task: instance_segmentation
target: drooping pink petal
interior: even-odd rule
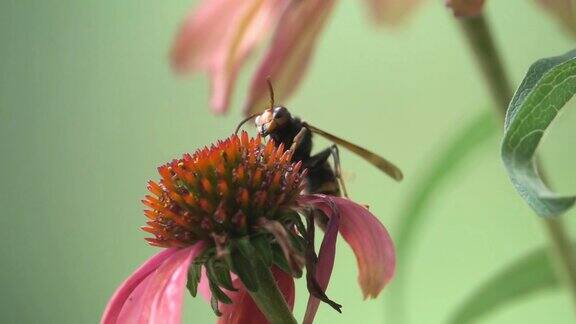
[[[182,72],[189,72],[195,70],[208,70],[218,53],[224,50],[225,39],[224,35],[229,33],[233,19],[239,15],[243,8],[243,1],[215,0],[204,0],[198,7],[191,10],[182,24],[173,45],[171,53],[171,63],[175,71]]]
[[[251,298],[247,290],[243,285],[239,278],[232,273],[233,279],[233,285],[239,291],[232,291],[222,290],[232,299],[232,304],[219,303],[219,309],[222,314],[218,320],[217,324],[241,324],[245,323],[258,324],[264,324],[268,323],[265,317]],[[278,287],[281,291],[290,310],[293,310],[295,299],[295,290],[294,279],[288,274],[276,267],[272,267],[271,271],[277,282]],[[211,293],[209,288],[207,276],[203,272],[199,286],[199,293],[209,302],[211,298]]]
[[[340,213],[330,196],[320,196],[306,202],[314,206],[314,208],[321,210],[329,219],[325,229],[325,233],[318,255],[318,261],[316,265],[316,270],[314,275],[321,289],[325,292],[328,286],[334,264],[338,231],[341,218]],[[311,295],[309,298],[303,322],[305,324],[312,324],[321,300]]]
[[[335,197],[334,200],[341,213],[340,233],[344,239],[350,245],[354,252],[357,259],[359,270],[359,282],[365,298],[375,298],[389,281],[391,280],[394,274],[396,262],[394,244],[386,229],[380,221],[365,207],[345,198]]]
[[[166,249],[160,252],[149,259],[143,264],[129,277],[120,285],[109,301],[104,311],[101,321],[102,324],[110,324],[117,323],[118,316],[130,295],[133,291],[161,265],[164,261],[175,253],[178,249],[170,248],[171,249]]]
[[[273,83],[277,98],[283,101],[293,93],[305,72],[313,52],[318,37],[328,17],[334,8],[335,0],[307,0],[305,1],[292,1],[280,18],[276,28],[274,37],[266,54],[251,82],[250,94],[244,109],[245,114],[251,114],[267,108],[268,94],[266,79],[270,77]]]
[[[481,11],[483,7],[485,0],[446,0],[446,6],[450,7],[453,11],[453,12],[456,17],[472,17],[478,15]]]
[[[368,13],[375,23],[384,23],[392,25],[398,24],[402,21],[417,8],[418,5],[424,1],[420,0],[364,0],[368,8]]]
[[[183,25],[172,49],[172,65],[176,71],[184,72],[198,70],[204,71],[210,74],[212,82],[212,95],[211,104],[215,111],[219,113],[224,112],[228,107],[231,93],[239,71],[246,59],[258,43],[265,37],[276,21],[288,0],[205,0],[198,9],[190,14]]]
[[[139,324],[148,323],[155,323],[178,324],[181,320],[181,310],[183,294],[185,289],[189,264],[204,248],[203,244],[199,243],[191,247],[180,249],[169,249],[154,257],[142,267],[135,272],[121,287],[111,300],[101,320],[102,324],[131,323]],[[141,271],[145,266],[147,271]]]
[[[566,29],[570,31],[573,36],[576,35],[576,3],[571,0],[536,0],[539,4],[562,23]]]
[[[340,223],[339,230],[341,235],[354,251],[357,260],[359,271],[359,275],[358,280],[363,292],[365,298],[375,298],[394,275],[396,261],[394,247],[393,243],[386,229],[378,219],[366,208],[348,199],[339,197],[329,197],[335,204],[340,213]],[[326,197],[322,195],[312,195],[301,198],[300,203],[317,204],[319,199],[324,201]]]

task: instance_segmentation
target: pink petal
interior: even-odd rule
[[[204,0],[198,7],[193,9],[188,15],[182,25],[173,45],[171,55],[171,60],[173,68],[179,72],[187,72],[194,70],[208,69],[217,53],[223,50],[225,37],[222,36],[228,33],[231,27],[231,20],[241,12],[243,6],[241,1],[217,0]]]
[[[576,33],[576,9],[574,1],[570,0],[537,0],[537,2],[551,14],[561,21],[560,22],[564,24],[564,28],[565,27],[575,35]]]
[[[392,25],[397,24],[404,20],[409,14],[413,12],[420,3],[422,3],[422,0],[364,0],[368,8],[369,13],[374,22],[379,24],[384,23],[390,24]]]
[[[277,20],[288,0],[205,0],[197,11],[191,13],[184,23],[172,49],[172,64],[175,70],[182,72],[197,70],[202,70],[211,74],[212,84],[212,95],[211,104],[217,113],[224,112],[229,105],[230,96],[239,71],[246,59],[255,47],[263,38]]]
[[[251,114],[267,108],[266,104],[269,99],[266,80],[269,76],[273,83],[276,96],[282,102],[293,93],[306,70],[319,35],[326,21],[334,6],[335,0],[307,0],[305,1],[292,1],[281,17],[276,29],[274,37],[267,53],[252,80],[249,98],[245,106],[245,114]]]
[[[127,279],[120,285],[108,303],[101,319],[101,324],[109,324],[116,323],[120,312],[126,301],[130,295],[140,284],[143,281],[163,263],[168,258],[175,253],[178,249],[166,249],[152,257],[143,264]]]
[[[337,236],[341,218],[340,213],[331,198],[327,196],[323,196],[309,202],[309,203],[313,204],[315,208],[320,209],[329,219],[328,223],[326,226],[325,233],[318,255],[318,261],[316,265],[316,273],[314,274],[319,285],[325,291],[327,289],[333,268],[335,257]],[[313,323],[313,321],[319,306],[320,300],[310,295],[308,302],[303,322],[305,324]]]
[[[264,324],[268,323],[265,317],[260,311],[254,302],[238,277],[231,273],[233,280],[233,286],[239,290],[234,292],[225,290],[223,291],[232,299],[232,304],[219,303],[219,309],[223,315],[218,320],[218,324],[241,324],[245,323],[260,324]],[[271,270],[286,301],[291,310],[293,310],[295,298],[295,290],[294,281],[291,275],[287,274],[278,268],[274,266]],[[204,271],[199,286],[199,290],[203,297],[209,302],[211,298],[211,293],[208,285],[208,281]]]
[[[359,283],[361,287],[365,298],[375,298],[394,275],[396,261],[394,247],[393,243],[386,229],[382,224],[369,210],[362,206],[355,203],[351,200],[339,197],[329,197],[336,204],[341,216],[339,229],[340,233],[353,250],[356,256],[359,270]],[[304,198],[300,202],[311,204],[316,204],[320,200],[328,199],[323,195],[311,195]]]
[[[472,17],[480,14],[484,4],[484,0],[446,0],[446,6],[450,7],[453,11],[455,16],[460,17]]]
[[[193,259],[204,249],[204,245],[200,243],[184,249],[169,249],[154,257],[132,275],[121,287],[111,300],[100,323],[113,324],[111,323],[157,323],[176,324],[181,322],[181,315],[182,299],[186,284],[188,268]],[[144,267],[146,271],[142,271]]]

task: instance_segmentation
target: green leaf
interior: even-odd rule
[[[216,298],[219,301],[223,303],[230,304],[232,303],[232,301],[220,288],[211,278],[209,281],[209,287],[212,293],[212,296]]]
[[[508,108],[505,125],[505,133],[501,152],[503,160],[513,184],[519,193],[539,216],[545,217],[558,216],[573,206],[576,200],[576,196],[560,196],[547,187],[538,173],[535,155],[537,147],[546,129],[564,106],[576,92],[576,51],[572,51],[560,56],[542,59],[532,65],[522,83],[516,92]]]
[[[559,287],[559,282],[554,271],[546,249],[541,248],[517,260],[485,282],[468,298],[464,302],[456,311],[447,323],[454,324],[462,324],[469,323],[498,309],[510,303],[548,289]]]
[[[206,263],[206,267],[208,278],[216,283],[220,286],[228,290],[233,291],[237,291],[233,286],[229,268],[227,264],[214,258],[212,258]]]
[[[230,267],[238,276],[246,288],[251,291],[258,291],[258,278],[255,273],[254,269],[253,258],[259,257],[256,253],[255,249],[248,238],[241,238],[233,242],[233,248],[228,257],[228,263]]]
[[[198,286],[200,279],[201,275],[201,271],[202,263],[192,262],[189,267],[187,275],[187,288],[192,296],[196,298]]]
[[[273,255],[270,243],[270,236],[265,234],[255,236],[251,240],[252,244],[267,266],[272,266],[272,259]]]
[[[300,215],[296,212],[287,212],[289,213],[285,213],[280,216],[280,222],[285,223],[289,222],[294,224],[300,233],[305,233],[306,229],[303,223]]]
[[[292,273],[292,270],[287,261],[281,248],[276,244],[274,244],[273,246],[272,244],[273,259],[273,263],[286,273]],[[301,273],[300,276],[296,277],[301,277]]]
[[[216,295],[212,295],[210,303],[211,305],[211,307],[216,316],[220,317],[222,314],[219,309],[219,304],[218,299],[214,296]]]
[[[423,174],[413,186],[417,190],[409,195],[398,218],[400,220],[399,229],[396,241],[398,264],[400,268],[392,285],[388,304],[390,308],[387,313],[392,323],[398,323],[402,321],[405,305],[404,291],[405,287],[404,282],[407,272],[403,269],[409,269],[409,258],[419,230],[429,214],[425,212],[434,199],[434,195],[466,161],[484,143],[491,139],[498,132],[497,123],[492,111],[487,109],[462,126],[451,138],[452,140],[435,154],[436,158],[428,164]]]

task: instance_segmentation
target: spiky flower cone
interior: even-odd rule
[[[159,183],[150,180],[148,188],[152,195],[147,195],[143,203],[152,209],[144,211],[149,220],[143,230],[156,236],[146,239],[150,244],[163,247],[179,247],[193,244],[199,240],[211,240],[215,237],[237,238],[254,233],[259,224],[259,219],[277,220],[282,211],[293,203],[294,199],[301,190],[304,174],[301,170],[301,163],[294,164],[290,162],[290,152],[274,146],[272,142],[262,145],[260,136],[249,139],[247,133],[243,131],[241,138],[235,135],[208,148],[201,149],[193,154],[185,154],[182,158],[157,168],[162,178]]]
[[[282,146],[276,148],[272,140],[263,145],[260,136],[251,138],[244,132],[239,136],[234,135],[209,147],[184,156],[158,168],[161,178],[159,182],[149,181],[148,189],[152,194],[145,197],[143,203],[150,208],[144,212],[148,220],[143,230],[155,236],[146,239],[151,245],[163,247],[186,247],[203,240],[209,247],[203,255],[196,260],[197,267],[190,267],[189,288],[195,295],[201,266],[206,266],[214,296],[221,302],[228,302],[227,297],[218,287],[234,290],[231,284],[229,273],[230,269],[239,276],[248,289],[256,290],[258,286],[250,261],[256,254],[270,265],[275,264],[299,277],[303,263],[304,239],[295,227],[302,226],[299,216],[291,209],[304,184],[306,170],[301,170],[301,163],[291,163],[291,151],[285,151]]]

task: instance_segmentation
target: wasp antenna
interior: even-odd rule
[[[273,108],[275,103],[275,98],[273,86],[271,81],[271,77],[269,75],[266,79],[266,81],[268,85],[270,97],[270,108]]]
[[[258,116],[261,113],[256,113],[247,117],[240,122],[237,126],[236,131],[235,129],[235,134],[238,134],[239,131],[243,125],[244,124],[248,121]]]

